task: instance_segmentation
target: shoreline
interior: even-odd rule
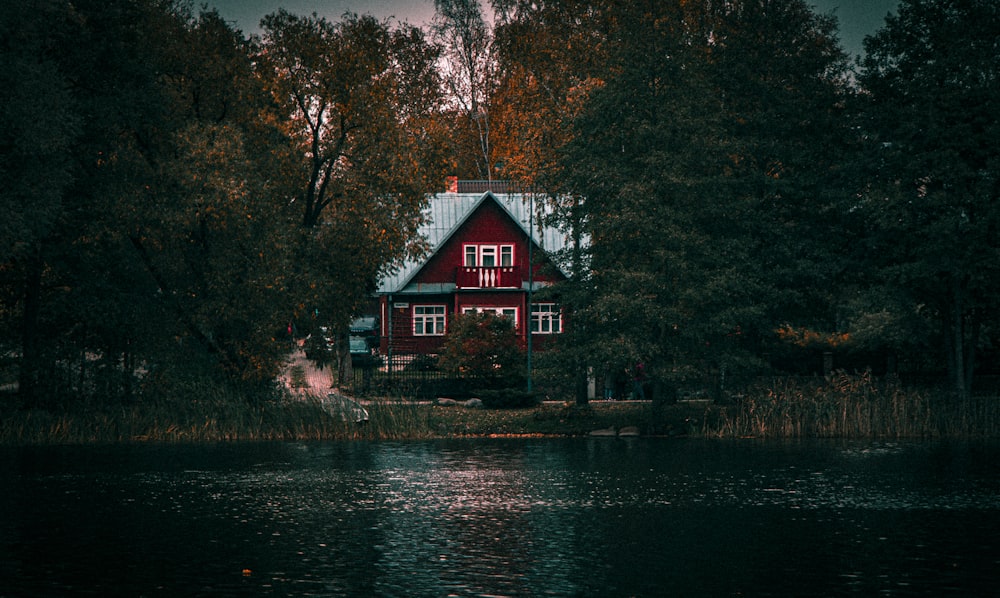
[[[593,400],[581,407],[570,401],[545,401],[530,407],[493,409],[451,401],[408,401],[403,398],[348,398],[364,406],[368,422],[360,426],[343,412],[323,408],[326,395],[341,392],[333,386],[330,368],[318,369],[296,350],[278,379],[283,391],[271,399],[253,402],[229,389],[191,384],[160,395],[114,403],[70,402],[63,411],[20,410],[14,401],[0,401],[0,446],[161,442],[333,441],[346,440],[414,440],[466,438],[676,437],[780,439],[784,440],[820,438],[871,439],[1000,438],[1000,396],[977,396],[961,402],[943,394],[886,384],[866,375],[842,375],[809,381],[779,380],[773,388],[758,388],[724,405],[700,399],[667,404],[644,401]]]

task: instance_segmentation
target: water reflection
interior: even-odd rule
[[[647,439],[591,439],[583,440],[472,440],[432,442],[99,447],[4,450],[0,473],[6,481],[0,505],[0,596],[81,594],[154,595],[524,595],[834,595],[841,594],[930,595],[991,593],[1000,553],[993,531],[1000,522],[1000,449],[994,444],[830,443],[795,444]]]

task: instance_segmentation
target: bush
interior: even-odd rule
[[[423,354],[418,355],[404,367],[404,371],[411,372],[426,372],[439,371],[438,356]]]
[[[524,352],[520,349],[512,320],[487,313],[469,313],[456,316],[451,325],[439,358],[439,366],[443,372],[466,381],[470,388],[499,389],[516,387],[524,377]]]

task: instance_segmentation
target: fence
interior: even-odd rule
[[[422,399],[434,398],[440,396],[459,397],[468,390],[465,384],[448,376],[436,368],[436,359],[423,355],[394,355],[391,359],[383,356],[368,364],[355,364],[352,389],[358,396],[391,396]],[[776,374],[767,376],[751,375],[722,377],[718,371],[707,373],[698,380],[690,380],[685,384],[663,385],[656,390],[671,393],[675,399],[706,398],[718,401],[746,392],[750,388],[774,387],[790,383],[805,385],[825,385],[827,378],[819,375],[804,375]],[[949,382],[946,375],[902,374],[895,379],[905,388],[947,392]],[[1000,397],[1000,376],[984,375],[975,377],[970,395],[980,397]],[[545,388],[561,399],[571,399],[572,389]],[[628,398],[633,386],[629,383],[616,390],[616,398]],[[595,398],[602,397],[603,378],[594,379]],[[536,378],[536,387],[550,386]],[[654,390],[651,384],[646,396]]]
[[[431,398],[442,393],[450,380],[444,373],[436,369],[434,360],[425,356],[397,355],[390,357],[381,357],[371,363],[355,365],[353,387],[355,394],[362,396],[401,396],[420,399]]]

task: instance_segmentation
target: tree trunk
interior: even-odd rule
[[[41,288],[43,264],[40,253],[40,249],[36,247],[27,261],[25,275],[21,337],[22,351],[19,378],[19,393],[22,405],[26,408],[38,407],[41,400],[39,384],[44,371],[38,324],[41,306]]]
[[[354,377],[352,357],[350,351],[350,333],[348,331],[338,334],[338,341],[335,345],[337,350],[338,374],[338,385],[342,388],[353,386]]]
[[[974,370],[975,338],[976,327],[967,319],[965,312],[964,289],[961,281],[954,279],[951,294],[951,303],[945,328],[945,345],[948,356],[947,362],[952,389],[960,400],[967,398],[970,390]]]
[[[589,401],[588,392],[588,369],[585,363],[579,360],[574,369],[574,387],[575,403],[579,406],[583,406],[588,405]]]
[[[963,378],[963,387],[966,393],[966,399],[971,394],[975,363],[975,358],[976,346],[980,331],[981,325],[973,315],[963,320],[965,328],[964,333],[965,342],[962,347],[964,363],[964,370],[959,373]]]
[[[574,195],[572,199],[571,214],[572,258],[572,277],[574,281],[582,281],[585,274],[584,269],[582,237],[583,233],[582,222],[582,206],[578,197]],[[587,379],[588,373],[587,365],[582,359],[578,359],[574,369],[576,405],[588,405]],[[579,339],[584,336],[584,331],[578,329],[573,334]],[[570,322],[572,322],[573,305],[567,310],[570,315]]]

